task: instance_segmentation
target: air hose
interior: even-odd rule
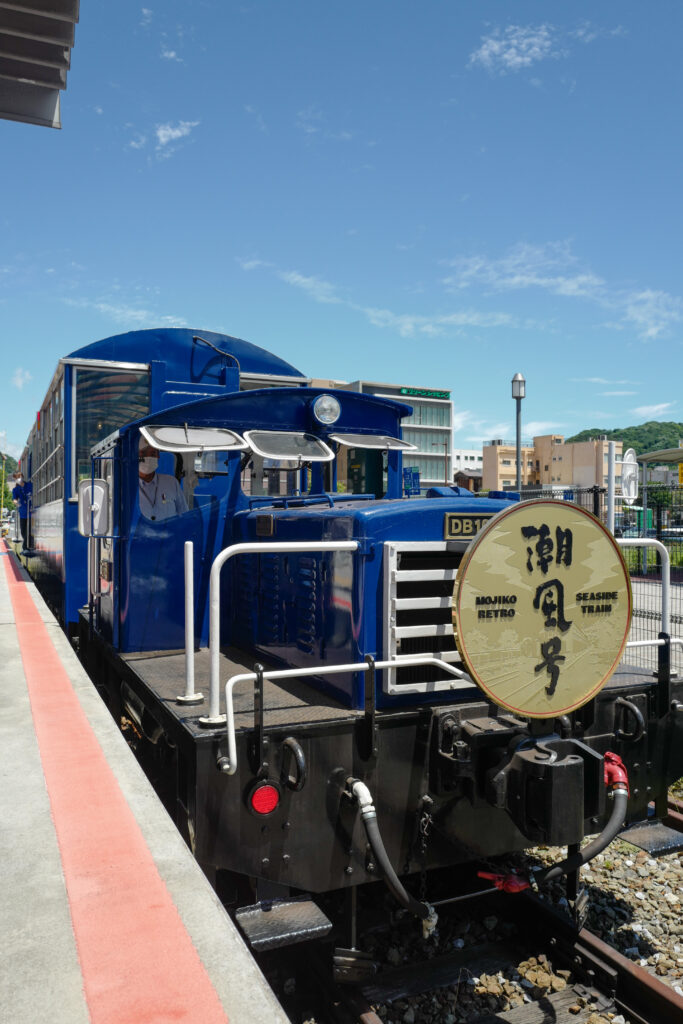
[[[496,874],[485,872],[478,872],[479,877],[487,878],[493,881],[497,888],[509,893],[518,892],[531,887],[535,888],[540,884],[574,872],[590,861],[610,844],[622,829],[625,819],[629,792],[628,779],[626,769],[620,757],[612,752],[606,752],[604,756],[604,778],[614,802],[611,815],[602,833],[581,850],[569,856],[562,861],[545,869],[533,869],[529,882],[515,874]]]
[[[395,899],[406,909],[413,913],[423,921],[423,931],[426,937],[435,929],[437,917],[435,910],[430,904],[417,900],[407,892],[398,877],[386,852],[379,828],[372,796],[367,786],[359,780],[349,777],[347,784],[351,794],[358,804],[368,841],[377,864],[382,872],[385,882]]]

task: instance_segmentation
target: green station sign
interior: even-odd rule
[[[418,388],[403,387],[399,390],[401,395],[419,398],[450,399],[450,391],[433,390]]]

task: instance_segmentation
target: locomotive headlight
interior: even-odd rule
[[[333,395],[322,394],[317,397],[313,404],[313,412],[316,419],[322,424],[330,425],[335,423],[338,419],[341,413],[341,408],[340,403]]]

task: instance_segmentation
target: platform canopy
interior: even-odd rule
[[[679,463],[683,462],[683,447],[664,449],[642,454],[636,456],[637,461],[643,463],[656,463],[660,464],[673,463]]]
[[[61,128],[60,111],[60,91],[65,89],[76,25],[79,17],[79,0],[0,0],[0,118],[57,128]]]

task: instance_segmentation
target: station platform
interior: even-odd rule
[[[167,1024],[171,1022],[287,1024],[286,1016],[232,922],[162,806],[59,627],[8,543],[0,540],[0,683],[3,709],[0,718],[0,855],[2,862],[0,930],[3,952],[0,974],[0,1017],[15,1024],[87,1024]]]

